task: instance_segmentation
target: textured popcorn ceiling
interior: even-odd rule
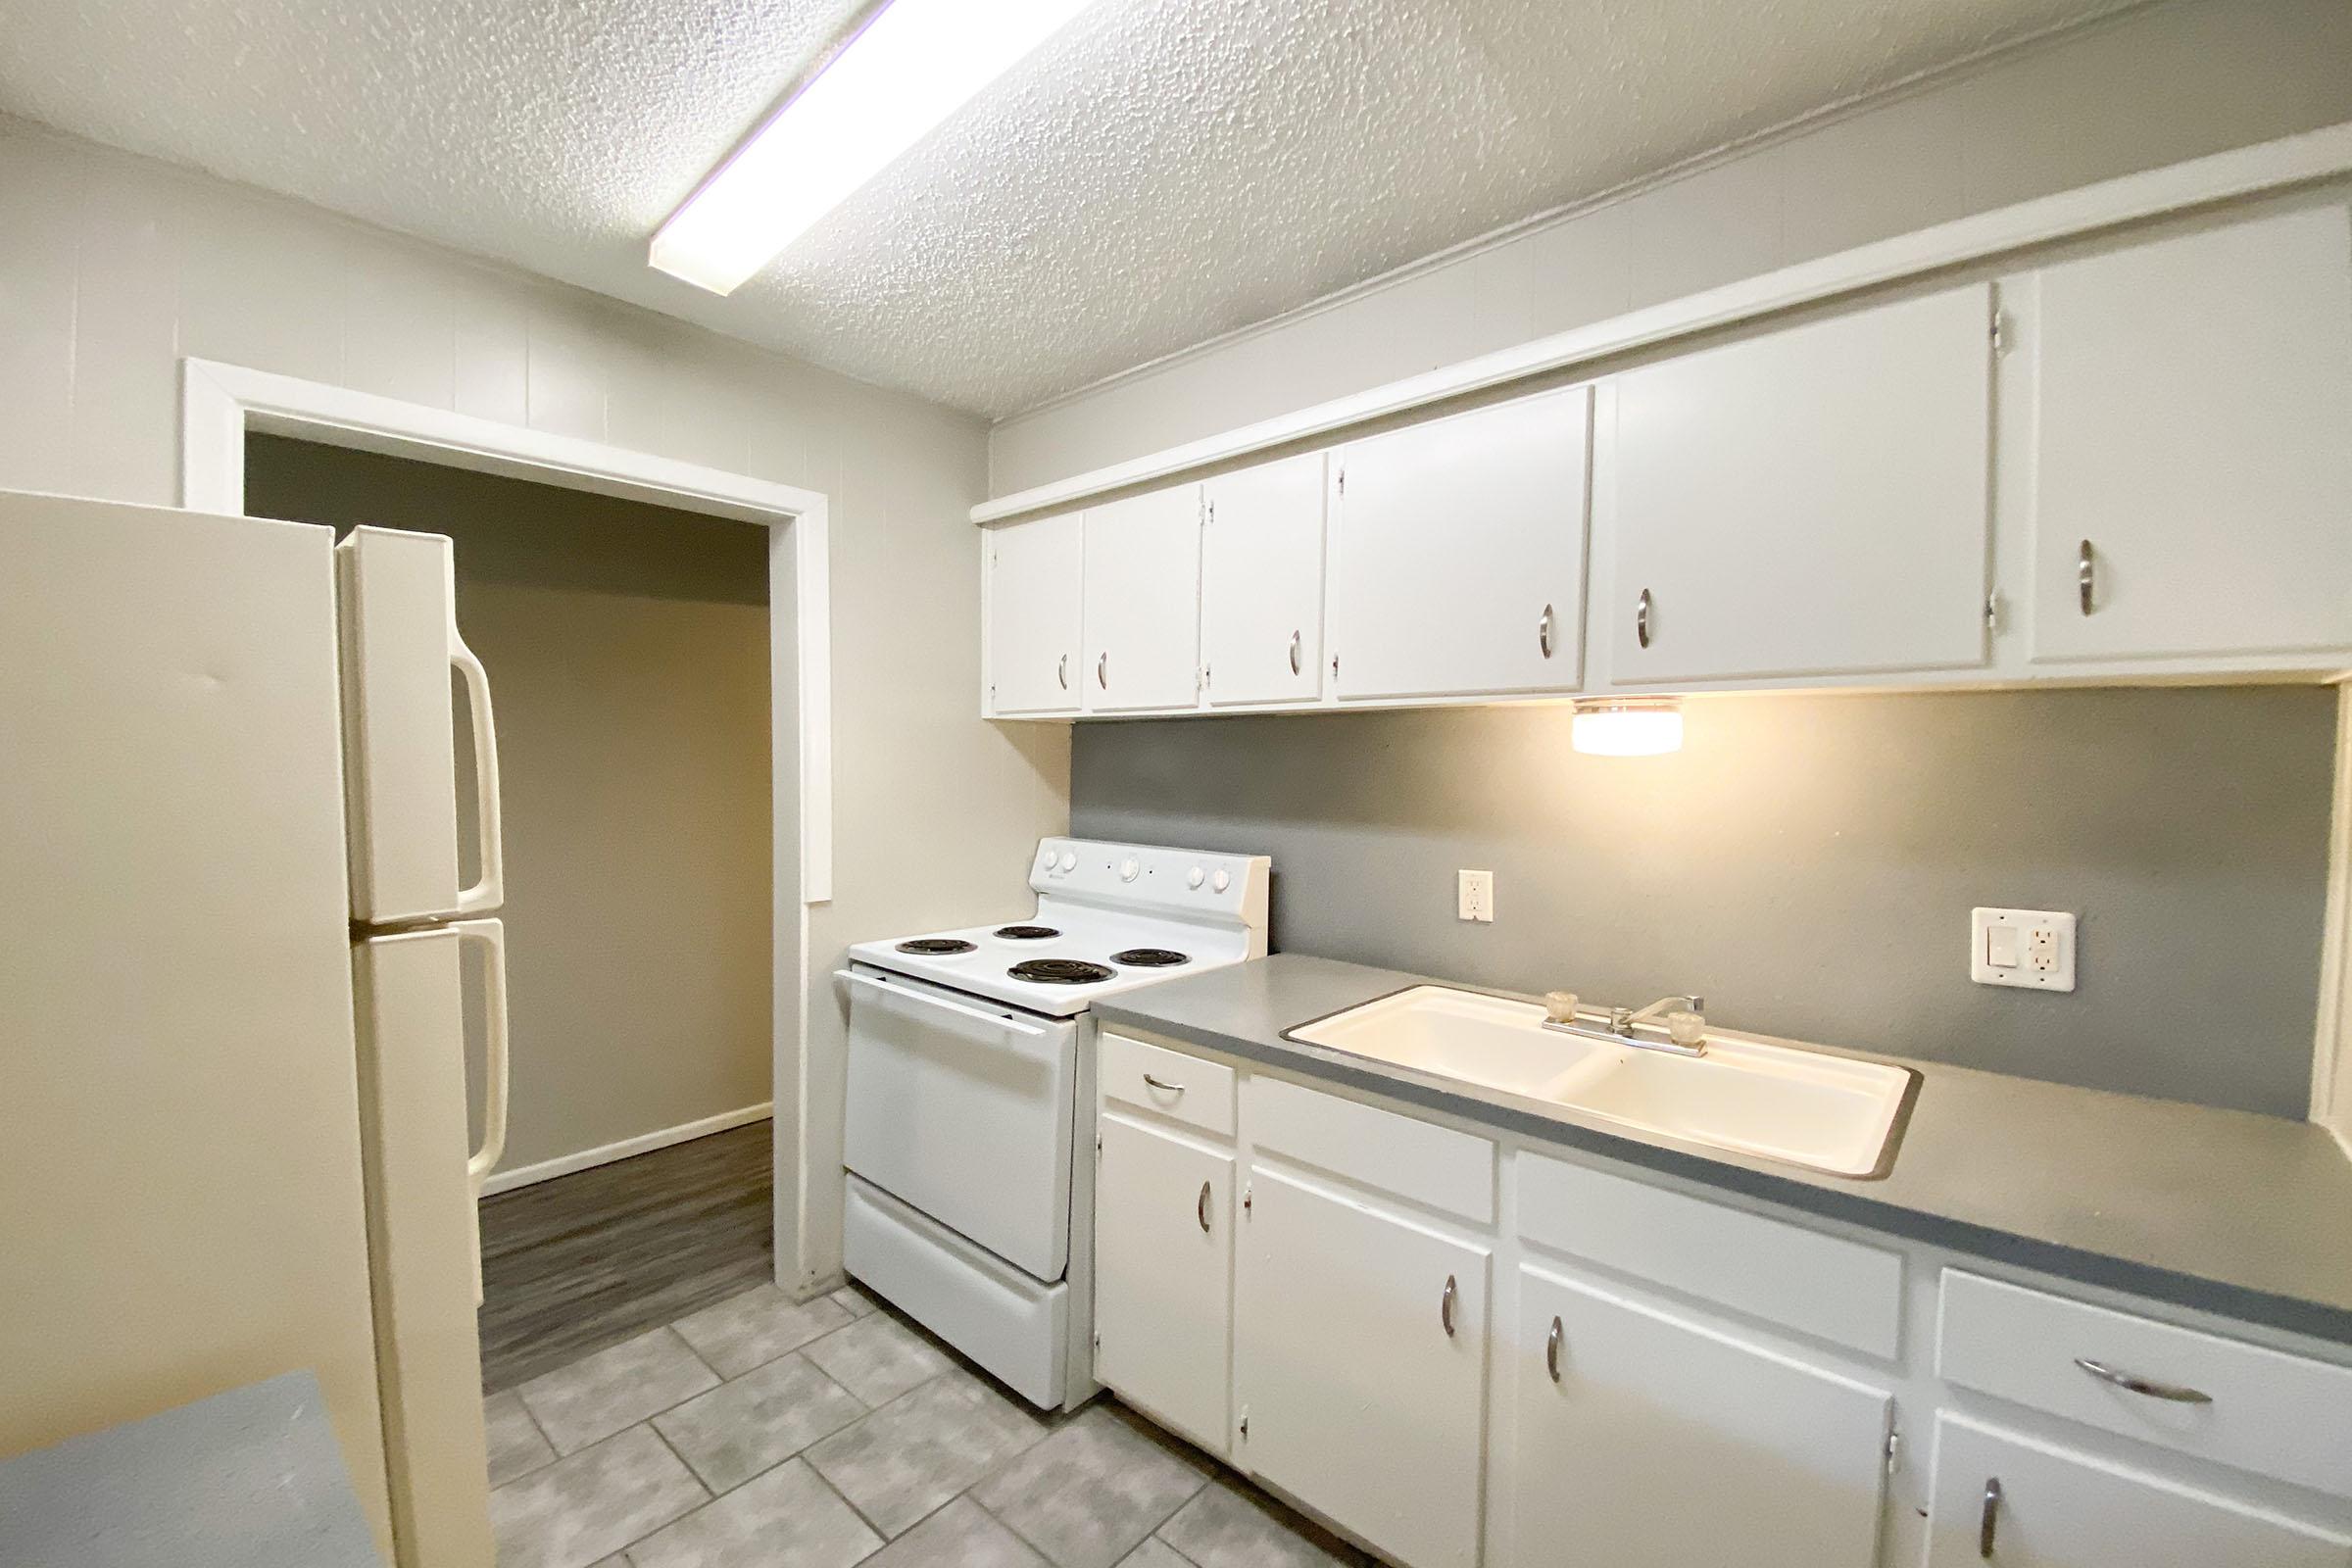
[[[1498,225],[1615,185],[1831,103],[2118,4],[2103,0],[1103,0],[729,298],[712,298],[647,270],[644,244],[659,222],[862,8],[859,0],[10,0],[0,29],[0,108],[101,141],[189,165],[654,308],[871,380],[996,416],[1289,308]]]

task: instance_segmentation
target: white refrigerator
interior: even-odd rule
[[[495,731],[481,667],[456,634],[451,541],[435,535],[360,528],[341,544],[315,526],[0,491],[0,1457],[292,1369],[316,1372],[362,1502],[400,1568],[491,1568],[477,1331],[477,1191],[504,1139],[506,1042]],[[466,688],[474,880],[462,887],[454,669]],[[469,1148],[466,1053],[470,996],[486,1058],[483,1149]],[[462,984],[472,948],[484,984]]]

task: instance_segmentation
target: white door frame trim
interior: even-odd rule
[[[832,750],[827,497],[821,493],[625,449],[600,441],[545,432],[328,384],[190,357],[181,359],[180,450],[181,506],[233,515],[245,513],[245,436],[256,430],[763,524],[769,531],[771,690],[795,694],[797,724],[771,730],[774,844],[785,845],[788,826],[797,826],[798,886],[775,879],[772,933],[775,997],[771,1022],[775,1109],[780,1127],[791,1129],[797,1160],[806,1150],[808,907],[832,899]],[[805,1172],[778,1171],[778,1206],[806,1190]]]

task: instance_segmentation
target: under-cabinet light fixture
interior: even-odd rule
[[[1622,757],[1664,755],[1680,751],[1683,741],[1683,717],[1679,699],[1590,699],[1577,701],[1571,722],[1571,743],[1575,752],[1592,755]]]
[[[1088,0],[892,0],[662,224],[650,243],[651,266],[714,293],[729,294],[854,192],[1092,3]]]

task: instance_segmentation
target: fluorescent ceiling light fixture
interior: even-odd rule
[[[1080,12],[1093,0],[893,0],[671,216],[651,240],[651,266],[717,294],[730,293],[880,171],[886,168]]]
[[[1683,741],[1683,716],[1678,699],[1649,699],[1642,700],[1581,700],[1574,706],[1571,740],[1575,752],[1592,755],[1622,757],[1664,755],[1680,751]]]

